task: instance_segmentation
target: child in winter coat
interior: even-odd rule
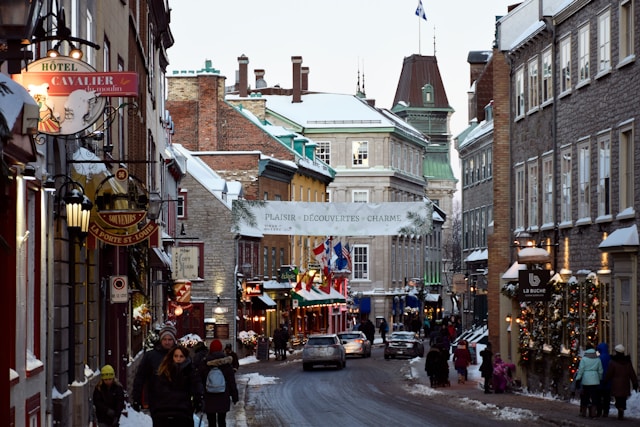
[[[125,407],[125,393],[122,385],[115,378],[114,368],[110,365],[105,365],[101,370],[101,380],[96,386],[93,393],[93,402],[95,409],[95,415],[99,427],[118,427],[121,414]]]
[[[492,379],[494,391],[496,393],[504,393],[511,382],[512,377],[512,373],[516,368],[515,364],[509,363],[504,362],[501,358],[500,353],[496,353],[495,356],[493,368]]]
[[[580,408],[580,416],[586,416],[587,409],[589,409],[589,416],[594,419],[597,415],[598,401],[598,391],[603,375],[603,370],[601,361],[597,354],[593,344],[588,343],[583,356],[579,364],[578,370],[576,374],[576,381],[581,382],[582,390]]]
[[[471,355],[465,340],[461,340],[458,344],[456,349],[453,355],[454,366],[458,374],[458,383],[464,384],[467,381],[468,367],[471,363]]]

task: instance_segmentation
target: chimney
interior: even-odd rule
[[[301,72],[302,56],[292,56],[291,58],[293,66],[293,92],[292,103],[298,103],[302,102],[301,99]]]
[[[254,70],[255,80],[255,87],[256,89],[260,89],[266,86],[264,80],[265,70],[263,69],[256,69]]]
[[[308,83],[309,67],[302,67],[301,70],[302,75],[301,76],[301,88],[302,92],[307,92],[308,90]]]
[[[238,57],[239,69],[239,87],[238,92],[240,97],[248,97],[248,67],[249,59],[244,54]]]

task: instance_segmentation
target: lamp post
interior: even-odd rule
[[[507,323],[507,329],[508,349],[508,360],[512,360],[512,351],[511,334],[512,322],[512,318],[511,314],[507,314],[505,318],[505,322]]]
[[[0,3],[0,15],[2,18],[2,23],[0,26],[0,63],[7,61],[7,70],[9,74],[20,74],[22,69],[22,63],[27,61],[33,57],[30,51],[24,49],[32,42],[30,42],[34,29],[39,18],[42,5],[42,0],[3,0]]]
[[[85,195],[83,186],[66,175],[56,175],[47,179],[44,185],[45,191],[56,192],[55,201],[55,214],[60,216],[62,209],[62,201],[65,205],[65,209],[68,237],[68,298],[69,304],[68,315],[69,321],[68,340],[69,344],[68,361],[69,376],[75,380],[76,376],[75,367],[75,352],[76,272],[76,239],[81,246],[88,232],[91,211],[93,204],[89,198]],[[55,182],[59,179],[65,180],[56,191]]]

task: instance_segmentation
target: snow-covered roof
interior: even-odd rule
[[[522,264],[521,264],[516,261],[511,266],[502,276],[502,280],[509,281],[519,280],[519,271],[522,270],[526,270],[526,265]]]
[[[458,150],[460,150],[480,139],[484,136],[493,132],[494,123],[493,120],[484,120],[472,129],[459,144]]]
[[[323,93],[301,95],[302,102],[292,102],[292,96],[270,95],[265,95],[267,109],[306,129],[345,129],[360,128],[370,130],[377,129],[387,131],[394,129],[401,130],[425,141],[428,141],[419,131],[396,116],[391,111],[376,109],[360,98],[353,95]]]
[[[225,196],[228,193],[227,182],[222,178],[205,163],[186,148],[179,144],[173,144],[173,148],[179,153],[186,158],[186,167],[187,173],[193,177],[197,181],[207,190],[231,210],[232,207],[231,201]]]

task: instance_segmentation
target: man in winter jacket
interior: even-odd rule
[[[158,369],[165,356],[177,343],[177,332],[175,327],[168,322],[159,332],[159,341],[153,349],[148,351],[144,354],[136,373],[134,380],[132,394],[132,408],[140,412],[142,399],[143,389],[145,390],[145,396],[151,412],[153,413],[157,405],[157,385]]]
[[[597,414],[598,402],[597,398],[598,394],[598,389],[603,376],[603,370],[601,361],[597,354],[595,349],[591,343],[588,343],[583,356],[579,364],[578,370],[576,374],[576,381],[580,381],[582,388],[580,407],[580,416],[586,416],[588,408],[590,418],[595,418]]]
[[[618,419],[623,419],[626,408],[626,402],[631,393],[630,384],[637,392],[638,388],[638,379],[629,356],[624,354],[625,350],[623,344],[619,344],[614,347],[615,353],[611,358],[604,380],[605,381],[611,381],[611,394],[615,399],[615,405],[618,410]]]
[[[607,371],[611,356],[609,352],[609,348],[607,343],[601,342],[596,348],[603,367],[603,379],[600,384],[598,392],[598,403],[599,401],[597,417],[608,417],[610,407],[611,393],[611,382],[604,380]]]
[[[225,391],[218,393],[208,392],[205,386],[204,403],[204,411],[207,415],[208,425],[211,427],[226,427],[226,415],[230,408],[230,401],[237,403],[239,399],[238,391],[235,379],[235,372],[232,366],[233,358],[226,355],[223,351],[222,343],[219,340],[215,339],[211,342],[209,354],[205,359],[207,368],[202,378],[203,383],[206,384],[206,378],[209,370],[217,368],[222,372],[225,380]]]

